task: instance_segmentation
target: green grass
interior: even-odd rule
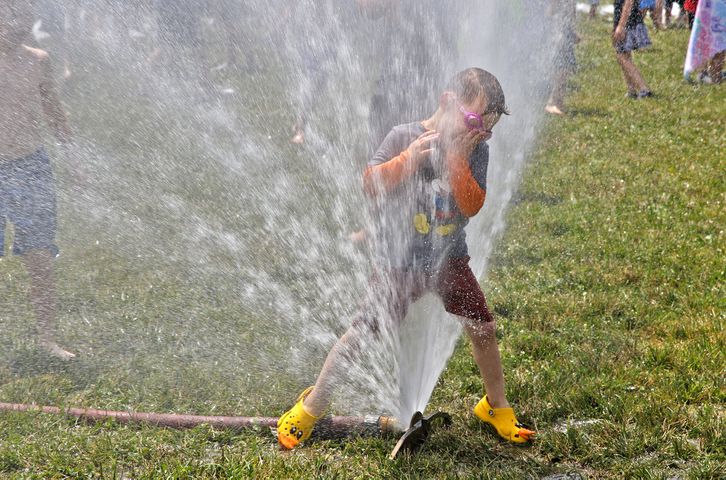
[[[584,40],[578,50],[580,68],[568,99],[569,117],[549,119],[530,163],[484,288],[500,319],[499,331],[509,395],[522,420],[541,431],[537,443],[523,448],[505,444],[480,425],[470,410],[481,394],[480,380],[466,341],[461,342],[440,380],[429,407],[453,414],[453,428],[435,432],[418,455],[388,461],[394,439],[360,439],[316,442],[293,452],[281,453],[271,435],[252,432],[234,434],[203,427],[183,432],[139,426],[87,425],[66,418],[35,414],[0,414],[0,477],[62,477],[415,478],[536,478],[555,473],[576,472],[587,478],[720,478],[726,470],[724,356],[726,349],[723,325],[726,308],[724,248],[726,177],[725,87],[688,85],[680,80],[687,33],[679,29],[656,34],[654,50],[634,57],[658,97],[642,101],[625,100],[625,88],[607,39],[608,24],[584,23]],[[28,336],[33,321],[24,305],[1,316],[8,333],[0,344],[11,352],[0,367],[0,400],[106,408],[240,414],[237,392],[256,390],[259,396],[242,414],[281,412],[289,400],[274,393],[291,390],[288,385],[257,385],[195,363],[184,363],[170,376],[165,361],[194,336],[194,326],[184,324],[171,344],[159,344],[150,356],[156,326],[168,320],[168,311],[180,315],[203,304],[209,316],[208,331],[227,326],[223,319],[242,318],[249,313],[226,301],[234,291],[207,293],[194,282],[114,265],[126,264],[103,246],[92,246],[84,253],[108,265],[104,276],[67,277],[59,283],[88,287],[67,289],[64,302],[76,315],[102,310],[124,312],[122,318],[93,318],[98,337],[85,346],[96,354],[70,365],[50,364],[16,338]],[[3,259],[0,272],[11,281],[0,284],[1,305],[20,305],[25,294],[22,269],[16,259]],[[113,349],[141,343],[138,355]],[[119,328],[126,328],[128,342],[114,343]],[[234,361],[233,351],[216,352],[223,361]],[[82,260],[81,252],[70,252],[71,259]]]

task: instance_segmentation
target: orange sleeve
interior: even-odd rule
[[[407,150],[399,155],[384,163],[377,165],[367,167],[363,176],[363,187],[366,194],[373,196],[390,191],[407,179],[416,171],[417,165],[411,160],[410,155]]]
[[[460,211],[469,218],[476,215],[483,206],[486,194],[474,177],[469,166],[467,159],[463,157],[448,155],[447,160],[451,176],[451,185],[454,198]]]

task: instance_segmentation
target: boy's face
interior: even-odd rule
[[[33,13],[29,0],[3,0],[0,4],[0,46],[16,46],[21,44],[31,32],[33,21]]]
[[[442,133],[449,138],[454,139],[466,134],[471,130],[475,130],[489,132],[489,134],[485,139],[491,138],[491,131],[501,118],[501,114],[496,112],[487,112],[488,99],[483,96],[472,102],[467,103],[461,102],[453,94],[447,98]]]

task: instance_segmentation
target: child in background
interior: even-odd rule
[[[698,4],[700,0],[685,0],[684,4],[683,6],[687,16],[689,30],[693,27],[694,22]]]
[[[30,300],[36,314],[40,346],[56,357],[66,360],[76,356],[57,345],[54,340],[54,328],[56,311],[55,286],[53,278],[53,261],[59,251],[54,243],[56,228],[56,203],[53,176],[48,156],[43,147],[40,126],[44,117],[58,140],[65,143],[70,141],[70,132],[65,115],[57,95],[49,57],[45,51],[27,46],[23,43],[30,33],[33,22],[33,12],[27,0],[4,0],[0,5],[0,76],[2,83],[0,90],[0,256],[4,253],[3,236],[6,219],[15,225],[15,235],[12,252],[21,257],[30,277]]]
[[[614,30],[612,35],[612,39],[618,62],[622,70],[627,87],[627,97],[632,99],[651,97],[653,94],[647,85],[642,75],[632,60],[632,52],[636,50],[650,46],[651,44],[643,19],[642,13],[635,3],[638,0],[615,0]]]
[[[486,141],[492,137],[492,128],[507,111],[503,92],[496,78],[485,70],[470,68],[457,74],[439,98],[439,107],[429,119],[394,127],[386,137],[364,172],[364,192],[373,200],[376,223],[372,236],[377,260],[369,289],[369,296],[350,327],[330,351],[314,386],[303,391],[293,408],[280,417],[278,424],[278,442],[290,450],[309,437],[318,418],[323,415],[335,387],[348,374],[347,362],[357,361],[366,342],[374,342],[384,324],[394,328],[403,320],[410,305],[427,292],[434,292],[441,298],[447,311],[458,316],[472,342],[474,359],[478,367],[487,393],[473,410],[482,421],[494,426],[500,436],[512,442],[525,443],[536,435],[518,422],[505,396],[504,379],[495,332],[496,325],[480,286],[470,269],[465,227],[469,219],[479,212],[485,200],[488,151]]]
[[[576,9],[575,0],[551,0],[548,11],[548,16],[552,18],[552,24],[555,31],[555,39],[557,46],[557,51],[555,55],[555,69],[553,77],[553,84],[548,101],[545,107],[545,112],[556,115],[561,115],[565,114],[564,100],[568,78],[575,72],[577,66],[575,52],[575,45],[581,40],[575,31]]]
[[[671,27],[672,11],[673,5],[674,3],[679,5],[679,15],[676,21],[678,21],[683,17],[685,12],[684,9],[684,0],[665,0],[665,27]]]

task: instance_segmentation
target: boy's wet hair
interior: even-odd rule
[[[500,83],[494,75],[480,68],[472,67],[459,72],[450,81],[446,89],[456,94],[458,99],[464,103],[471,103],[482,97],[486,97],[488,101],[486,107],[485,113],[496,113],[506,115],[510,113],[506,105],[504,93]]]

